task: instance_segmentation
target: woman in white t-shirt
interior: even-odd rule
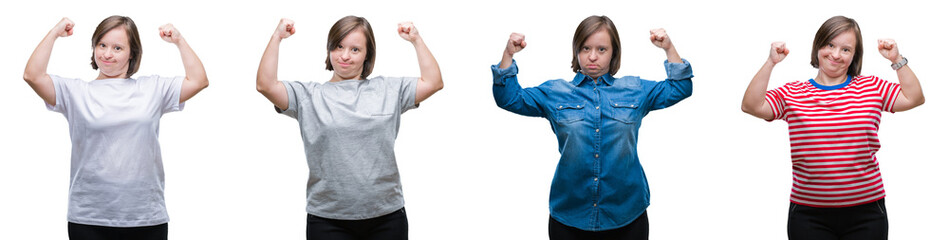
[[[333,72],[332,78],[326,83],[289,81],[277,81],[277,62],[280,42],[295,33],[293,20],[282,19],[272,36],[261,60],[257,75],[257,90],[273,103],[279,112],[297,120],[303,140],[309,169],[307,188],[307,239],[408,239],[408,227],[398,170],[395,161],[394,142],[398,132],[401,114],[413,108],[443,87],[439,65],[411,22],[399,23],[398,34],[413,45],[416,51],[421,77],[369,77],[375,61],[375,42],[371,26],[365,18],[347,15],[332,25],[327,38],[325,68]]]
[[[72,144],[68,215],[68,233],[70,239],[167,239],[167,213],[164,202],[164,175],[158,138],[159,119],[165,113],[181,110],[186,101],[208,86],[208,80],[202,63],[176,28],[169,23],[158,29],[162,39],[179,47],[187,76],[169,78],[150,76],[130,77],[140,68],[142,49],[137,27],[130,18],[123,16],[112,16],[102,20],[92,36],[92,68],[100,71],[93,82],[47,74],[47,68],[54,43],[58,38],[72,36],[75,24],[65,17],[51,30],[35,49],[26,66],[23,78],[45,102],[49,110],[61,113],[67,118]]]

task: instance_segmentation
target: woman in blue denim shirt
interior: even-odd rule
[[[591,16],[582,21],[576,30],[573,42],[573,69],[576,74],[572,80],[551,80],[532,88],[522,88],[517,81],[517,66],[512,56],[527,46],[524,35],[512,32],[499,65],[492,66],[495,101],[499,107],[517,114],[547,118],[557,138],[561,155],[550,191],[550,208],[549,235],[551,239],[648,239],[648,222],[646,208],[649,204],[649,191],[647,181],[637,155],[638,130],[642,119],[650,111],[668,107],[690,96],[692,91],[692,72],[689,62],[680,58],[671,41],[663,29],[650,30],[650,39],[654,45],[664,50],[668,60],[664,63],[668,78],[664,81],[643,80],[636,76],[614,77],[619,68],[621,49],[619,35],[612,21],[607,16]]]

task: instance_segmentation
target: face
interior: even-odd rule
[[[580,51],[577,55],[582,73],[595,79],[605,74],[609,73],[610,62],[612,57],[612,44],[609,33],[605,30],[601,30],[588,37],[581,47]]]
[[[336,48],[330,52],[330,61],[333,68],[334,76],[333,80],[340,80],[359,79],[362,72],[364,63],[366,56],[366,47],[367,39],[362,31],[357,29],[346,35]]]
[[[95,60],[100,72],[98,79],[111,78],[125,78],[128,71],[130,58],[129,39],[125,29],[122,27],[117,27],[107,32],[96,45],[94,49]]]
[[[852,62],[856,45],[856,34],[852,31],[846,31],[833,38],[829,43],[818,50],[818,65],[821,73],[829,77],[837,77],[844,76],[847,72]]]

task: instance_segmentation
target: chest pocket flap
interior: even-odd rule
[[[639,117],[639,113],[642,108],[638,99],[611,99],[610,101],[611,117],[616,120],[626,123],[632,123],[638,121]]]
[[[558,103],[554,108],[554,117],[557,122],[562,124],[566,124],[580,121],[584,119],[583,108],[586,106],[582,103]]]

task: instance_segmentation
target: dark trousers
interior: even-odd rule
[[[884,198],[877,201],[856,206],[840,208],[823,208],[811,207],[793,203],[790,204],[788,222],[788,236],[790,240],[858,240],[887,240],[888,224]]]
[[[168,240],[168,223],[153,226],[133,227],[113,227],[89,225],[68,222],[68,237],[72,240],[123,240],[127,239],[146,240]]]
[[[550,217],[548,229],[549,237],[552,240],[615,240],[647,240],[649,227],[647,214],[644,211],[643,214],[629,224],[620,228],[603,231],[587,231],[565,225]]]
[[[408,223],[406,214],[404,208],[383,216],[362,220],[341,220],[318,217],[310,214],[307,215],[307,227],[306,232],[307,240],[404,240],[408,239]]]

